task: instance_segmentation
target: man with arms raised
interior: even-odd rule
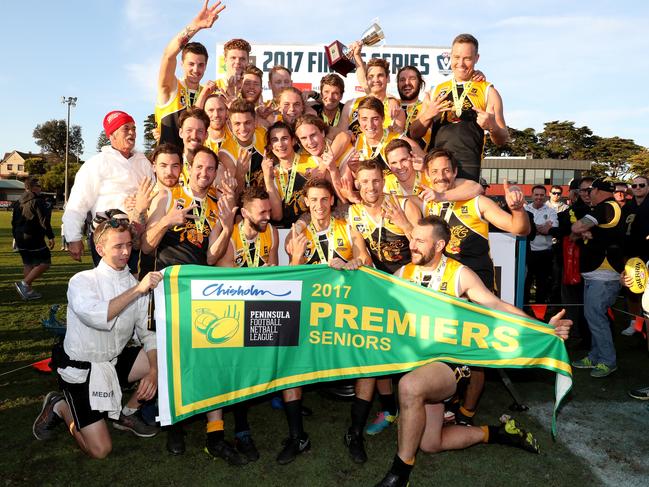
[[[502,418],[503,424],[491,426],[444,425],[444,402],[456,393],[458,377],[465,376],[465,367],[443,362],[433,362],[415,369],[401,378],[399,385],[399,399],[401,416],[399,421],[398,450],[390,470],[377,487],[405,487],[414,464],[417,450],[432,453],[465,448],[481,443],[494,443],[515,446],[534,453],[539,453],[538,443],[532,434],[523,430],[513,418]],[[470,269],[444,254],[450,235],[449,227],[442,218],[430,216],[420,220],[413,228],[410,244],[412,262],[398,271],[396,275],[433,290],[443,292],[452,296],[467,298],[485,307],[526,317],[521,310],[499,299],[485,287],[480,278]],[[566,339],[572,322],[563,319],[564,309],[549,321],[555,328],[555,334]]]
[[[366,249],[362,236],[344,221],[333,217],[331,213],[335,194],[332,184],[327,179],[315,178],[309,180],[304,188],[305,202],[310,211],[311,222],[301,231],[297,231],[294,224],[291,232],[287,237],[286,245],[290,258],[291,265],[328,263],[331,267],[350,269],[357,268],[361,265],[371,265],[371,259]],[[277,457],[278,464],[286,464],[292,462],[299,454],[309,449],[311,445],[308,435],[304,432],[302,418],[302,387],[288,389],[283,391],[284,406],[289,428],[289,437],[284,443],[284,447]]]
[[[155,116],[157,126],[160,131],[160,143],[170,142],[182,147],[182,141],[178,134],[179,123],[178,118],[184,109],[193,105],[197,101],[201,88],[200,82],[204,74],[207,65],[208,55],[206,48],[198,42],[188,42],[199,30],[212,27],[225,7],[219,0],[213,7],[208,7],[209,0],[205,0],[203,6],[195,18],[178,34],[167,45],[163,54],[158,79],[158,89]],[[175,76],[177,57],[182,51],[181,64],[184,75],[183,80],[178,80]]]
[[[223,198],[218,200],[210,191],[217,172],[218,160],[216,155],[208,148],[201,146],[195,152],[190,165],[189,185],[185,186],[179,184],[170,189],[170,193],[160,192],[152,202],[146,231],[142,240],[142,250],[148,254],[156,252],[156,268],[161,269],[168,266],[183,264],[214,265],[226,251],[232,231],[232,221],[234,216],[233,203]],[[221,457],[231,464],[241,465],[247,462],[224,439],[222,409],[207,412],[207,438],[206,451],[214,457]],[[169,429],[167,439],[167,448],[170,453],[181,454],[185,452],[184,435],[181,424],[176,424]]]
[[[42,409],[33,426],[33,432],[38,440],[50,439],[57,425],[63,421],[80,448],[92,458],[104,458],[112,451],[112,442],[105,419],[115,419],[114,428],[130,431],[140,437],[151,437],[157,433],[158,427],[146,425],[138,411],[140,403],[150,400],[155,396],[157,388],[157,364],[155,332],[147,330],[149,293],[163,278],[158,272],[148,273],[139,284],[127,267],[135,235],[126,215],[117,213],[97,226],[94,233],[95,245],[101,260],[96,268],[80,272],[70,279],[68,290],[67,330],[62,347],[56,349],[53,359],[63,393],[51,392],[45,397]],[[125,406],[121,405],[122,387],[136,382],[140,384]],[[135,333],[143,347],[126,346]]]
[[[410,127],[410,135],[416,139],[423,137],[427,129],[432,127],[432,138],[430,146],[446,148],[454,153],[461,165],[459,176],[477,181],[479,179],[485,141],[485,131],[489,132],[492,142],[498,146],[505,144],[509,138],[508,132],[503,113],[503,105],[500,95],[490,82],[474,80],[475,66],[479,59],[477,38],[469,34],[460,34],[453,41],[451,53],[451,66],[454,74],[451,79],[437,85],[433,93],[428,94],[415,124]]]
[[[393,130],[403,132],[405,125],[405,115],[397,99],[387,94],[387,88],[389,81],[390,65],[384,58],[372,58],[365,64],[361,56],[362,43],[355,43],[350,46],[357,66],[357,75],[359,75],[359,83],[365,87],[365,92],[379,99],[384,104],[384,113],[383,128],[394,126]],[[357,135],[361,132],[358,121],[358,105],[366,97],[359,97],[349,100],[345,105],[341,117],[341,128],[350,130]],[[366,82],[362,81],[366,74]]]

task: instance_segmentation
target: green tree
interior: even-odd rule
[[[157,127],[154,114],[150,114],[144,121],[144,136],[143,134],[144,142],[144,148],[147,155],[152,152],[155,147],[157,143],[156,139],[154,135],[154,131]]]
[[[48,170],[40,179],[43,189],[48,192],[55,192],[60,195],[63,194],[65,186],[65,164],[63,161],[50,165]],[[74,162],[68,162],[68,187],[71,188],[74,182],[74,179],[81,165]]]
[[[97,152],[101,152],[101,149],[103,146],[110,145],[110,141],[108,137],[106,135],[104,130],[102,129],[99,135],[96,146]]]
[[[640,151],[637,152],[629,157],[630,172],[634,175],[649,175],[649,149],[642,147]]]
[[[599,138],[593,134],[592,130],[586,126],[576,128],[574,122],[570,121],[552,121],[544,124],[544,130],[538,134],[538,141],[546,157],[557,159],[590,159],[592,149]]]
[[[24,163],[25,171],[31,175],[42,175],[46,173],[47,169],[47,164],[43,158],[27,158]]]
[[[50,120],[36,126],[33,132],[33,136],[37,145],[41,148],[44,153],[53,155],[60,160],[65,160],[66,138],[66,121],[62,119],[60,120]],[[81,127],[77,125],[70,126],[69,147],[69,153],[75,155],[79,155],[83,153],[84,143],[82,137]]]
[[[591,150],[592,158],[595,162],[593,169],[599,173],[603,173],[616,179],[623,180],[628,177],[630,169],[630,158],[636,154],[640,153],[643,148],[630,139],[624,139],[617,137],[612,137],[608,138],[598,138],[594,146]]]

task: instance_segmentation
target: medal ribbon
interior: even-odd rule
[[[456,80],[453,78],[451,83],[452,87],[453,106],[455,111],[455,113],[458,118],[461,116],[463,103],[469,92],[472,86],[472,82],[470,81],[464,84],[462,95],[458,95],[458,91],[457,84]]]
[[[250,256],[250,247],[247,239],[243,230],[244,219],[239,223],[238,228],[239,236],[243,246],[244,253],[244,257],[248,267],[259,267],[260,254],[261,240],[259,232],[255,238],[254,243],[255,248],[254,259]]]
[[[279,169],[279,179],[281,188],[284,195],[283,201],[288,205],[293,194],[295,181],[296,176],[298,167],[298,155],[295,153],[289,175],[288,170],[286,170],[286,174],[280,164]],[[284,178],[286,176],[289,182],[285,182]]]
[[[340,118],[341,112],[340,105],[337,109],[333,122],[333,125],[327,115],[325,114],[324,107],[323,108],[322,114],[323,120],[327,125],[332,126],[337,126]]]
[[[367,136],[364,137],[364,141],[363,154],[367,159],[373,159],[377,157],[381,152],[382,148],[386,141],[388,136],[388,129],[383,129],[383,135],[378,145],[377,145],[373,151],[367,140]],[[371,155],[369,154],[371,150]]]
[[[194,216],[198,218],[195,222],[195,226],[198,232],[203,233],[205,225],[206,215],[206,209],[207,205],[206,201],[202,201],[195,198],[193,203],[198,203],[198,207],[193,208],[192,212]]]
[[[329,262],[332,259],[334,251],[334,218],[330,216],[330,222],[327,233],[326,237],[327,241],[328,253],[328,257],[326,261],[325,260],[325,255],[319,240],[318,233],[313,224],[313,222],[309,222],[309,230],[313,237],[313,241],[320,260],[320,262]]]

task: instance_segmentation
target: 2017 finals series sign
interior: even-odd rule
[[[195,414],[291,387],[317,382],[406,372],[431,361],[438,361],[488,367],[540,367],[557,373],[555,408],[571,387],[572,381],[568,355],[562,340],[555,336],[552,326],[534,320],[495,311],[421,287],[387,274],[365,267],[358,271],[336,271],[324,265],[239,269],[184,265],[165,268],[163,283],[155,289],[155,316],[157,324],[160,422],[170,424]]]
[[[329,69],[323,45],[263,44],[253,44],[249,61],[264,72],[263,96],[266,101],[272,98],[268,82],[268,73],[273,66],[282,65],[291,70],[294,86],[302,90],[311,89],[319,91],[321,77],[333,71]],[[384,57],[391,65],[391,75],[388,92],[397,96],[396,78],[396,72],[403,66],[412,65],[420,69],[428,90],[451,76],[450,59],[450,47],[398,46],[383,46],[381,47],[364,47],[362,54],[365,61],[374,57]],[[353,72],[344,78],[345,86],[344,101],[364,94]],[[216,44],[216,73],[217,78],[225,77],[225,68],[223,52],[223,44]]]

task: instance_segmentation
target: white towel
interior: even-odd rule
[[[109,418],[117,420],[120,416],[122,395],[120,386],[115,367],[111,362],[100,362],[98,363],[92,363],[90,374],[89,387],[89,398],[91,409],[103,412],[108,412]]]

